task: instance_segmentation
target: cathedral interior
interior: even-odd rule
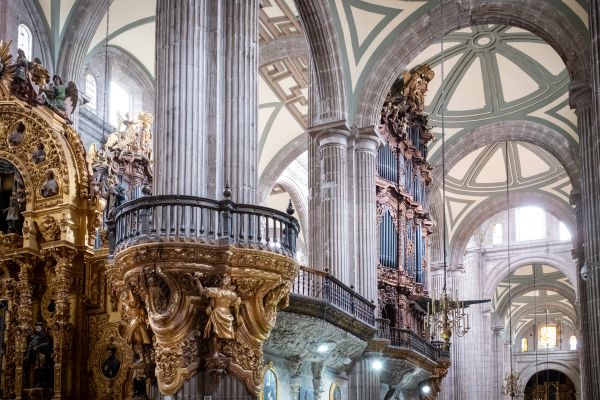
[[[599,0],[0,0],[0,399],[127,400],[600,400],[600,21]]]

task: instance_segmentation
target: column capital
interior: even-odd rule
[[[351,131],[350,126],[346,120],[337,121],[310,127],[308,130],[309,135],[315,139],[320,145],[332,144],[347,145],[348,139],[350,137]]]
[[[569,104],[570,108],[575,109],[592,105],[592,92],[589,81],[584,81],[581,80],[577,81],[572,81],[569,85]]]
[[[376,152],[383,142],[383,140],[375,126],[368,126],[370,127],[359,128],[354,137],[355,141],[355,146],[357,150],[370,151]]]

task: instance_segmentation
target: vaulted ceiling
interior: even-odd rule
[[[542,325],[548,316],[550,323],[558,322],[569,325],[572,329],[577,329],[575,305],[576,296],[574,287],[567,277],[557,269],[549,265],[539,264],[531,264],[520,267],[498,285],[493,302],[493,307],[506,326],[510,323],[509,319],[512,317],[513,331],[518,332],[536,322]]]

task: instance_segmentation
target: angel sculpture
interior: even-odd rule
[[[407,106],[415,112],[419,113],[424,111],[425,103],[425,95],[427,91],[428,84],[434,77],[434,71],[427,65],[421,65],[412,71],[404,73],[403,82],[404,83],[403,90],[403,94],[406,98]]]
[[[72,123],[71,117],[78,103],[78,90],[74,82],[70,81],[68,85],[64,85],[61,77],[56,74],[53,78],[53,84],[48,89],[44,89],[43,92],[45,95],[44,103],[55,112],[63,117],[70,123]]]

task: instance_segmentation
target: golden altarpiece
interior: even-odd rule
[[[193,382],[199,394],[223,393],[221,380],[233,376],[247,396],[255,397],[259,391],[263,370],[262,345],[274,325],[278,304],[285,304],[298,267],[293,257],[299,225],[293,216],[268,209],[234,204],[226,190],[222,201],[181,196],[151,196],[152,171],[150,146],[152,115],[140,114],[137,121],[126,121],[100,149],[93,145],[87,152],[70,120],[78,101],[76,86],[54,76],[51,82],[42,64],[26,60],[21,51],[13,61],[9,43],[0,43],[0,334],[3,341],[1,397],[19,399],[147,399],[158,391],[172,395]]]

